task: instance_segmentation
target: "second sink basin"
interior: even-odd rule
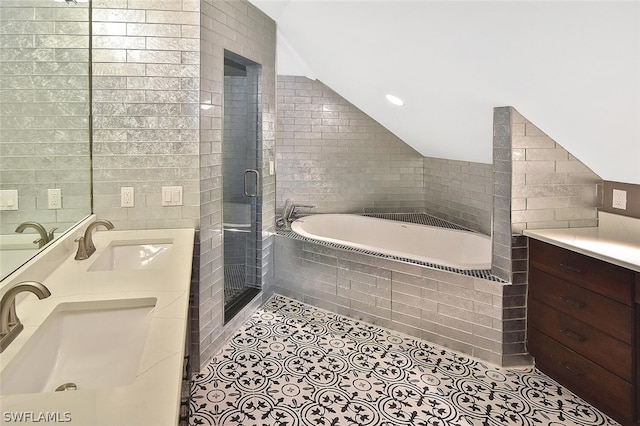
[[[14,358],[0,373],[0,395],[49,392],[74,389],[78,390],[120,386],[132,383],[136,376],[156,301],[155,297],[91,302],[61,303],[36,331]]]
[[[172,246],[172,240],[168,239],[148,241],[113,241],[97,259],[93,263],[87,271],[105,271],[128,270],[151,269],[159,266],[169,252]]]

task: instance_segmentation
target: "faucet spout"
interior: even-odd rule
[[[288,230],[290,227],[290,223],[294,221],[294,217],[296,214],[296,210],[300,208],[310,209],[315,207],[314,205],[296,204],[292,204],[288,205],[288,207],[285,203],[285,208],[283,212],[283,218],[285,226]]]
[[[83,237],[80,237],[75,240],[78,244],[78,250],[75,257],[76,260],[83,260],[89,258],[96,250],[92,237],[93,237],[92,231],[99,226],[104,226],[108,230],[114,229],[114,225],[108,220],[100,219],[102,220],[97,220],[88,225],[88,226]]]
[[[54,235],[53,234],[56,228],[52,229],[48,234],[43,225],[32,221],[30,221],[21,223],[16,229],[15,232],[22,233],[28,228],[32,228],[36,230],[40,235],[40,239],[33,242],[38,244],[38,248],[41,248],[48,243],[53,240]]]
[[[35,294],[40,300],[48,297],[52,294],[47,287],[40,283],[35,281],[24,281],[14,285],[7,290],[0,300],[0,352],[3,352],[5,348],[9,345],[22,330],[23,326],[16,314],[15,299],[17,295],[25,291]]]

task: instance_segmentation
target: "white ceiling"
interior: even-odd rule
[[[278,75],[306,75],[320,80],[375,119],[425,156],[488,163],[492,163],[492,111],[495,106],[513,106],[604,179],[640,184],[640,1],[518,1],[282,0],[249,0],[276,21],[278,28]],[[405,106],[396,108],[384,99],[388,92],[404,98]]]

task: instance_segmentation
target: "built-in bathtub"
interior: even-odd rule
[[[275,242],[275,292],[317,307],[406,333],[498,365],[508,366],[530,364],[519,338],[511,335],[520,320],[520,291],[512,292],[509,284],[491,274],[489,262],[485,258],[478,261],[467,254],[454,262],[442,258],[437,252],[452,250],[457,257],[470,245],[475,245],[486,256],[490,256],[490,238],[476,233],[460,231],[459,227],[424,214],[379,214],[376,218],[354,215],[354,219],[340,215],[319,214],[304,217],[292,226],[295,231],[279,228]],[[417,257],[405,249],[392,248],[391,238],[377,241],[347,242],[356,229],[366,223],[364,234],[375,239],[381,236],[411,238],[433,240],[436,254],[424,254],[432,249],[419,248]],[[330,227],[330,232],[323,231],[325,219],[333,220],[339,217],[345,221]],[[395,219],[380,222],[380,217]],[[441,227],[454,229],[432,229]]]
[[[491,270],[491,238],[478,233],[457,229],[446,228],[351,214],[317,214],[296,219],[291,225],[292,230],[297,234],[308,238],[351,247],[367,251],[425,263],[444,266],[460,270]]]

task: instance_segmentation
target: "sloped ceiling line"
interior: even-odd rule
[[[383,125],[424,156],[491,164],[492,140],[492,111],[494,106],[513,105],[604,179],[640,184],[640,1],[574,1],[556,2],[452,1],[249,0],[276,21],[278,28],[278,73],[282,75],[303,75],[320,80]],[[405,107],[391,106],[384,98],[390,91],[405,99]]]

